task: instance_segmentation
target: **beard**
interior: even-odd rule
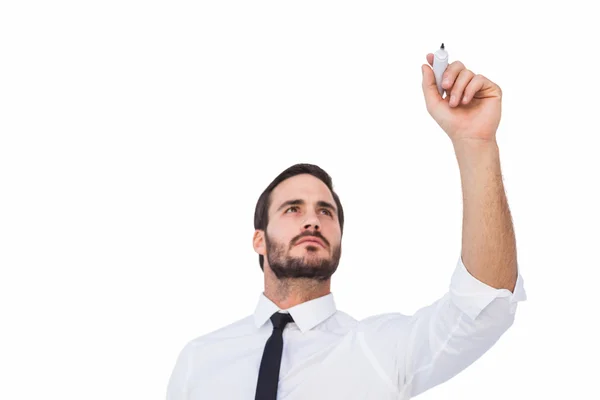
[[[306,278],[318,281],[324,281],[330,278],[337,269],[341,255],[341,245],[334,247],[330,259],[319,257],[318,252],[324,249],[318,249],[319,245],[307,245],[305,249],[307,254],[301,257],[293,257],[285,254],[294,246],[291,246],[286,250],[286,245],[272,241],[266,233],[265,240],[267,251],[267,258],[269,266],[275,275],[280,280],[294,278]],[[318,233],[314,233],[309,236],[318,237],[327,244],[328,242]],[[295,243],[303,237],[308,235],[304,234],[291,241],[291,243]]]

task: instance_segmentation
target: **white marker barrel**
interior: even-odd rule
[[[443,46],[434,53],[433,65],[433,69],[434,73],[439,94],[443,97],[442,78],[443,74],[446,69],[448,65],[448,52],[444,49]]]

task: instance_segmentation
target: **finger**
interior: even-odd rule
[[[465,89],[475,75],[473,72],[467,69],[463,69],[459,74],[453,85],[450,95],[449,106],[454,107],[458,105],[463,97],[463,93]]]
[[[430,65],[433,66],[433,61],[434,57],[433,53],[428,53],[426,57],[427,60]]]
[[[422,87],[426,103],[427,109],[430,113],[433,108],[442,101],[442,99],[438,91],[433,70],[428,65],[424,64],[421,67],[423,76],[422,83]]]
[[[489,88],[492,88],[492,84],[487,78],[479,74],[474,76],[466,87],[464,91],[463,99],[462,100],[463,104],[467,104],[469,101],[475,97],[479,97],[478,93],[483,91]]]
[[[443,75],[442,87],[445,89],[449,89],[452,88],[453,84],[461,70],[466,69],[463,63],[459,61],[456,61],[450,64],[449,64],[445,71]]]

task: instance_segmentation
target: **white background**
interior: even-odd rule
[[[359,319],[385,312],[411,313],[444,295],[460,253],[462,213],[460,176],[451,141],[424,109],[420,66],[444,41],[451,58],[499,84],[504,92],[502,121],[497,135],[505,186],[517,236],[518,260],[529,300],[519,305],[515,324],[487,354],[455,378],[423,394],[420,399],[469,399],[595,398],[598,367],[598,278],[600,242],[598,128],[598,31],[594,14],[581,0],[558,6],[543,1],[492,6],[481,2],[225,1],[116,1],[4,1],[0,7],[0,399],[162,399],[178,353],[188,341],[252,313],[264,281],[252,243],[254,208],[259,195],[276,175],[297,162],[315,163],[329,172],[346,211],[342,262],[331,283],[338,308]]]

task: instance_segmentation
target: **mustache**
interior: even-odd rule
[[[321,239],[326,246],[330,248],[330,245],[328,241],[321,233],[317,231],[313,232],[307,232],[301,234],[296,237],[291,241],[294,245],[300,240],[303,238],[308,237],[313,237]]]

